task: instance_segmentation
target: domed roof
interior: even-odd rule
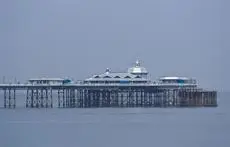
[[[146,69],[147,68],[141,67],[141,66],[139,61],[137,59],[135,66],[128,69],[128,72],[132,74],[147,74],[148,73]]]

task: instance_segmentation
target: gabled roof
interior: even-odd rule
[[[122,73],[110,72],[106,72],[104,73],[99,75],[95,75],[90,78],[86,79],[86,81],[105,81],[103,80],[109,81],[124,80],[129,80],[134,81],[132,80],[139,81],[143,81],[147,79],[143,78],[140,78],[142,77],[129,73]]]
[[[147,70],[143,67],[140,66],[140,62],[138,60],[134,66],[128,69],[128,72],[110,72],[109,68],[106,69],[105,73],[102,74],[98,74],[91,77],[85,80],[86,81],[119,81],[123,80],[130,81],[147,81],[147,79],[139,75],[146,75],[148,74]]]

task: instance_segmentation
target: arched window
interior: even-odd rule
[[[139,76],[134,77],[137,78],[141,78],[141,76],[137,75]]]

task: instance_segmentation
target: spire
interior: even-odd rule
[[[110,71],[109,68],[106,68],[106,74],[109,74]]]
[[[136,62],[136,67],[140,67],[140,63],[138,59]]]

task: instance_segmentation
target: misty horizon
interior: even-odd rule
[[[0,1],[0,18],[1,22],[0,29],[0,47],[1,51],[0,56],[0,62],[1,70],[0,74],[1,80],[5,77],[5,82],[9,81],[13,82],[15,78],[21,82],[27,81],[28,79],[36,77],[69,77],[75,80],[83,80],[95,74],[103,73],[107,67],[114,71],[125,71],[139,59],[141,63],[148,71],[151,75],[151,80],[155,81],[158,77],[165,76],[184,76],[196,79],[200,87],[222,91],[230,91],[228,84],[230,71],[228,67],[229,59],[229,26],[227,2],[210,0],[180,1],[182,0],[164,1],[157,0],[155,1],[146,0],[142,1],[114,1],[110,2],[102,0],[96,1],[75,1],[73,0],[61,1],[52,0],[48,1],[30,1],[26,0],[21,2],[13,1]]]

